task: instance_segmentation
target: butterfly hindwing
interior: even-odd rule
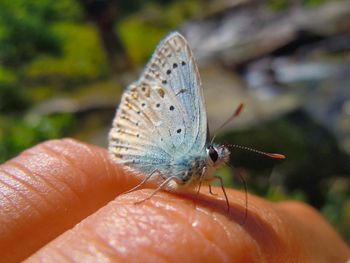
[[[178,116],[185,116],[186,113],[181,105],[175,98],[175,94],[160,87],[136,83],[128,87],[123,96],[110,134],[110,150],[125,163],[134,163],[140,159],[144,163],[149,163],[163,161],[164,163],[168,161],[172,158],[174,152],[179,150],[187,135],[185,131],[189,129],[190,122],[186,122],[186,118],[178,118]]]

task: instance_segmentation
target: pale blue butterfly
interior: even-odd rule
[[[114,161],[147,175],[141,184],[152,177],[157,175],[164,179],[154,193],[161,189],[175,189],[182,186],[197,186],[204,182],[209,183],[216,178],[222,181],[220,177],[215,176],[213,172],[228,161],[230,153],[226,146],[212,145],[208,138],[207,118],[202,88],[197,66],[191,50],[185,38],[177,32],[173,32],[160,42],[139,80],[129,86],[123,95],[109,135],[109,150]],[[226,200],[228,205],[227,193],[224,192]]]

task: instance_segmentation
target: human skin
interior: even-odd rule
[[[140,182],[136,177],[126,173],[109,159],[107,150],[69,139],[46,142],[27,150],[17,157],[0,166],[0,262],[17,262],[25,259],[29,262],[115,262],[172,262],[345,262],[350,256],[350,251],[347,245],[317,211],[304,204],[295,202],[285,202],[273,203],[253,195],[248,196],[248,218],[244,220],[246,206],[244,192],[226,189],[230,203],[230,212],[227,213],[226,204],[219,188],[212,189],[220,195],[212,196],[207,193],[207,188],[203,187],[199,196],[193,191],[175,194],[161,191],[149,200],[136,204],[150,195],[152,189],[142,189],[124,195],[120,195]]]

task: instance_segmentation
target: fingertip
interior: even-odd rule
[[[86,219],[70,231],[57,238],[31,257],[32,261],[52,260],[55,252],[65,256],[70,260],[86,261],[90,259],[95,259],[97,255],[107,261],[131,261],[136,258],[142,258],[144,262],[175,261],[186,258],[189,262],[283,262],[287,260],[298,262],[331,262],[339,262],[347,255],[342,252],[334,251],[333,243],[328,250],[319,245],[313,246],[316,240],[322,239],[322,235],[311,235],[313,241],[303,238],[302,230],[306,236],[309,232],[307,228],[299,226],[300,222],[294,220],[292,211],[280,211],[279,204],[274,204],[249,194],[248,218],[242,225],[237,218],[241,211],[227,213],[220,204],[225,202],[222,198],[185,193],[176,194],[165,192],[159,192],[150,199],[146,199],[153,193],[151,189],[142,189],[119,197]],[[233,210],[243,205],[244,193],[228,190],[228,194]],[[138,204],[134,202],[146,200]],[[315,251],[315,247],[322,250]]]
[[[3,252],[2,258],[9,261],[17,261],[24,258],[47,242],[71,227],[81,220],[101,207],[136,183],[137,179],[127,176],[121,167],[113,163],[110,159],[108,153],[105,149],[70,139],[54,140],[45,142],[25,151],[17,157],[5,163],[0,166],[0,193],[2,197],[0,201],[0,219],[2,223],[0,227],[1,236],[0,243]]]
[[[62,235],[42,249],[31,258],[34,261],[51,258],[51,251],[56,251],[69,257],[69,260],[82,256],[79,261],[86,261],[88,257],[93,257],[97,254],[108,261],[115,259],[126,261],[137,258],[142,258],[142,262],[177,261],[182,257],[191,262],[211,262],[234,261],[241,262],[258,256],[254,250],[255,244],[250,238],[243,234],[242,227],[235,222],[231,221],[220,208],[216,210],[189,200],[180,195],[164,192],[160,192],[148,200],[135,205],[135,201],[145,200],[153,191],[149,189],[143,189],[119,197],[86,219],[78,226]]]
[[[350,256],[350,249],[344,241],[336,231],[316,209],[304,203],[292,201],[284,201],[275,205],[278,213],[282,215],[285,221],[285,225],[288,225],[289,229],[286,235],[286,238],[298,245],[294,247],[295,254],[303,254],[310,258],[315,262],[345,262]]]

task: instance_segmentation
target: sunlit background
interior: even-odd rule
[[[210,128],[212,133],[231,115],[241,101],[246,105],[241,115],[218,135],[217,142],[242,145],[265,151],[285,154],[288,158],[283,161],[271,159],[249,152],[233,149],[231,166],[220,171],[228,187],[243,188],[238,177],[244,176],[249,191],[272,200],[296,199],[309,203],[323,213],[345,239],[350,243],[350,157],[350,1],[302,0],[291,1],[281,0],[258,1],[206,0],[154,1],[130,0],[126,1],[100,0],[0,0],[0,162],[4,162],[29,147],[45,140],[68,136],[106,147],[108,131],[122,92],[126,85],[137,79],[144,65],[160,39],[173,30],[178,30],[185,35],[192,47],[200,69],[206,99]]]

